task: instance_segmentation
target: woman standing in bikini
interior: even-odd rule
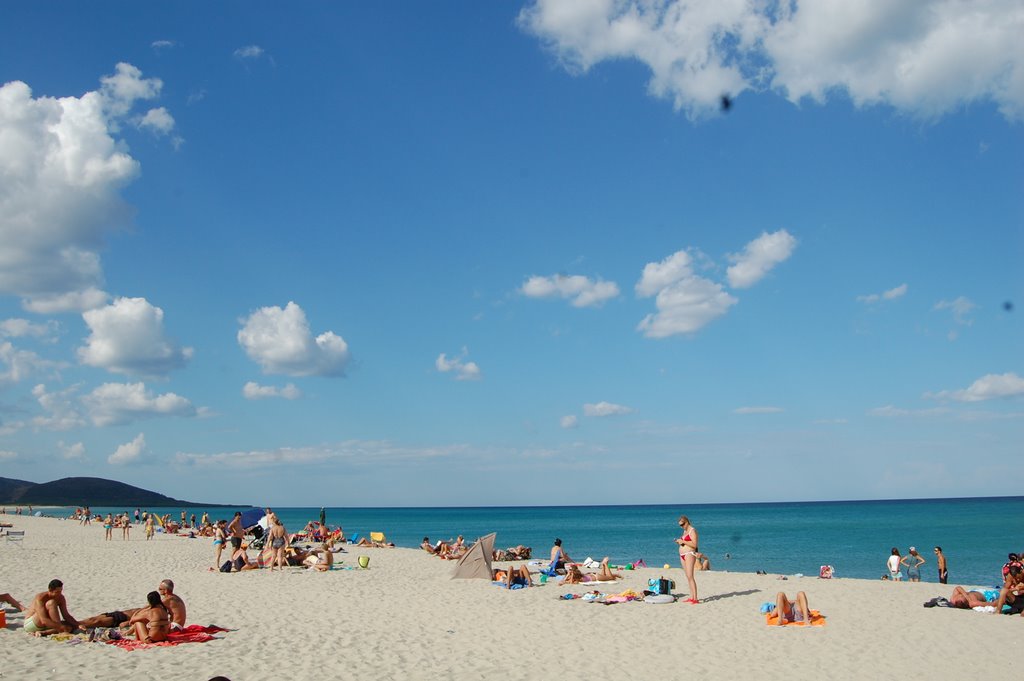
[[[218,569],[220,564],[220,560],[226,541],[226,536],[225,527],[226,521],[222,520],[219,520],[214,531],[214,538],[213,543],[215,550],[215,554],[214,569]]]
[[[674,541],[678,544],[680,562],[686,574],[690,592],[690,598],[686,601],[696,605],[699,601],[694,573],[698,550],[698,532],[690,523],[688,517],[684,515],[679,518],[678,523],[682,531],[682,536]]]

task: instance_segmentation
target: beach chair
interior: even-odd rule
[[[12,531],[7,532],[5,536],[7,542],[15,542],[22,546],[25,534],[25,531]]]
[[[358,543],[360,538],[360,534],[357,532],[358,533],[354,533],[350,538],[349,536],[348,542],[352,544],[356,544]]]
[[[377,547],[385,547],[387,544],[386,535],[382,532],[375,532],[371,531],[370,535],[370,539],[373,545]]]

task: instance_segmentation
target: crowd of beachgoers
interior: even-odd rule
[[[102,524],[107,541],[117,529],[127,541],[133,525],[142,525],[147,541],[153,537],[157,527],[166,535],[213,538],[212,562],[207,571],[233,572],[264,569],[271,571],[297,567],[324,573],[335,567],[335,554],[347,552],[346,547],[384,548],[395,547],[381,532],[365,537],[347,537],[341,526],[329,526],[323,519],[309,521],[301,530],[289,533],[272,509],[267,508],[255,524],[243,522],[243,512],[235,512],[231,519],[212,520],[206,512],[199,518],[183,510],[177,518],[141,510],[101,516],[83,506],[68,517],[84,526]],[[60,579],[52,579],[45,589],[26,601],[27,605],[6,593],[0,593],[0,601],[25,612],[24,631],[40,636],[86,630],[115,629],[144,643],[166,641],[169,633],[185,626],[186,611],[183,599],[175,593],[172,579],[163,579],[138,607],[112,610],[78,620],[70,614]],[[487,562],[491,580],[508,589],[529,588],[538,583],[558,583],[565,586],[611,584],[622,578],[625,570],[647,567],[641,562],[613,567],[607,558],[573,561],[560,538],[554,540],[546,561],[532,560],[532,547],[518,545],[490,551]],[[969,590],[957,585],[949,596],[933,598],[925,607],[947,607],[1024,615],[1024,559],[1012,552],[1001,569],[1001,584],[991,589]],[[634,592],[626,600],[656,598],[700,604],[696,573],[710,569],[710,560],[699,551],[699,532],[685,515],[679,518],[680,536],[675,540],[686,583],[681,596],[671,594],[675,584],[665,579],[651,580],[650,591]],[[764,611],[775,624],[810,622],[818,611],[812,611],[804,590],[791,596],[780,590],[774,602],[765,603]],[[913,546],[905,556],[893,547],[882,579],[920,581],[920,568],[927,563]],[[473,549],[460,534],[455,539],[432,541],[425,535],[419,548],[437,559],[462,561]],[[934,548],[940,584],[947,582],[948,566],[940,546]],[[831,566],[823,566],[820,578],[832,578]],[[367,567],[369,557],[359,556],[360,567]],[[491,561],[510,564],[491,567]],[[13,523],[5,522],[0,527],[11,528]]]

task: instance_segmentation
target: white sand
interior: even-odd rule
[[[172,578],[188,607],[188,623],[220,625],[234,630],[214,642],[132,651],[98,643],[75,645],[31,637],[21,631],[22,614],[8,610],[8,628],[0,633],[0,678],[120,680],[141,674],[143,678],[206,680],[220,673],[235,681],[326,678],[379,679],[682,679],[901,679],[958,679],[1019,672],[1018,651],[1024,632],[1024,618],[921,606],[933,596],[949,596],[952,586],[843,579],[790,579],[726,572],[697,573],[702,604],[604,604],[558,600],[561,594],[588,588],[551,585],[505,592],[483,580],[449,580],[453,564],[412,549],[348,549],[344,564],[355,565],[357,555],[370,555],[370,569],[316,573],[300,570],[227,574],[206,571],[213,561],[212,540],[159,536],[147,543],[139,527],[129,541],[104,541],[102,525],[0,515],[28,533],[22,546],[0,540],[0,593],[9,592],[26,605],[52,578],[61,578],[71,614],[80,619],[109,610],[139,606],[162,578]],[[827,626],[769,628],[758,609],[781,589],[807,592],[811,606],[827,616]],[[677,581],[677,594],[686,591],[684,574],[677,568],[637,570],[604,591],[642,590],[650,578],[664,574]]]

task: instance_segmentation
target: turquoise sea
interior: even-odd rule
[[[685,512],[700,532],[700,549],[711,558],[712,568],[732,571],[816,575],[821,564],[833,564],[837,577],[880,579],[892,546],[904,553],[914,545],[928,562],[922,569],[923,581],[937,581],[933,547],[941,544],[949,562],[949,582],[973,585],[994,585],[1009,552],[1024,553],[1024,497],[991,498],[684,505],[402,508],[326,508],[328,525],[341,525],[347,534],[381,531],[398,546],[415,547],[425,537],[448,540],[462,533],[467,541],[496,530],[498,548],[521,544],[533,547],[534,557],[546,557],[557,536],[573,559],[610,557],[614,564],[644,559],[649,567],[679,566],[674,539],[678,536],[677,517]],[[320,508],[278,508],[274,508],[290,532],[319,517]],[[188,508],[188,513],[209,511],[211,518],[230,518],[236,508]],[[177,518],[182,508],[149,510],[171,513]],[[126,509],[93,508],[95,513]]]

